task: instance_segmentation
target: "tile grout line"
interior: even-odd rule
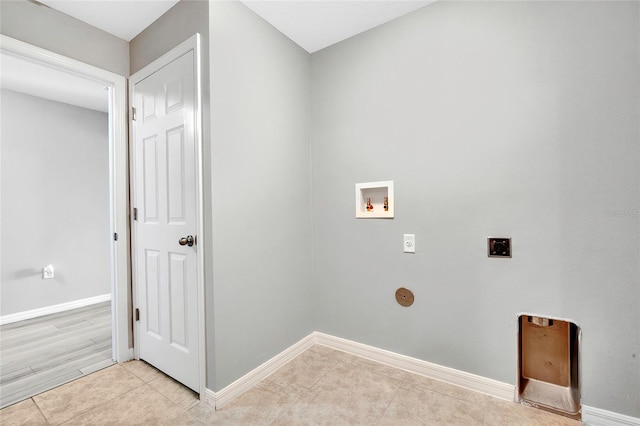
[[[51,424],[40,407],[37,403],[33,397],[30,398],[40,413],[47,424],[49,425]]]
[[[288,403],[285,405],[280,405],[279,412],[278,410],[278,415],[274,418],[275,419],[268,424],[272,425],[278,421],[283,414],[286,405],[288,405],[292,403]],[[284,387],[278,384],[273,382],[269,382],[269,383],[274,385],[279,388],[282,392],[289,392]],[[294,402],[295,403],[299,402],[302,397],[302,395],[297,394],[294,392],[290,392],[295,394],[296,398]]]
[[[139,375],[137,374],[133,371],[123,365],[117,364],[119,365],[127,371],[132,374],[136,377],[142,381],[146,384],[148,384],[152,381],[156,380],[156,378],[148,382]],[[144,361],[138,360],[132,360],[133,361],[137,361],[142,362]],[[130,362],[132,362],[131,361],[127,361]]]
[[[332,366],[326,371],[306,390],[305,394],[309,394],[312,388],[316,387],[330,372],[337,370],[338,366],[344,363],[344,356],[343,356]]]
[[[400,389],[401,384],[407,379],[403,379],[401,380],[400,380],[396,389],[393,395],[384,409],[381,413],[380,418],[376,421],[376,425],[380,424],[380,423],[389,407],[397,395]]]
[[[317,386],[318,383],[332,371],[335,371],[339,365],[344,363],[344,355],[347,352],[343,352],[343,356],[332,366],[317,379],[312,385],[307,388],[303,394],[298,394],[292,391],[287,391],[297,395],[295,402],[299,402],[304,396],[310,394],[313,388]],[[281,407],[276,417],[273,421],[269,423],[270,425],[275,423],[282,416],[284,411],[284,407]],[[286,388],[272,381],[268,380],[268,377],[263,380],[268,382],[286,391]],[[305,351],[298,355],[299,356],[306,352]]]
[[[306,395],[308,395],[312,392],[313,388],[317,386],[320,381],[329,374],[329,372],[336,370],[339,365],[345,361],[343,359],[339,359],[336,363],[319,377],[312,385],[307,388],[303,394],[297,394],[296,392],[290,391],[285,388],[277,383],[270,381],[269,383],[273,384],[282,389],[288,392],[296,394],[297,398],[296,397],[295,403],[300,402],[302,398]],[[271,425],[277,422],[282,416],[284,411],[284,407],[281,407],[275,419],[269,423]],[[303,351],[299,356],[307,351]],[[265,381],[268,381],[266,378]]]
[[[416,386],[424,390],[436,393],[447,398],[453,399],[464,403],[472,405],[479,408],[485,408],[485,404],[490,401],[481,404],[474,401],[474,402],[464,399],[460,397],[448,394],[442,391],[435,388],[432,388],[427,385],[420,384],[414,383],[406,383],[410,386]],[[451,386],[476,394],[484,395],[484,394],[474,391],[467,389],[463,387],[442,382]],[[512,403],[508,401],[504,401],[507,403]],[[492,398],[491,396],[487,395],[487,397]]]
[[[109,403],[118,398],[142,387],[148,384],[143,382],[143,384],[127,391],[101,403],[95,406],[81,412],[59,424],[64,425],[62,424],[67,424],[80,416],[88,413],[108,403]]]
[[[114,400],[124,395],[140,388],[148,384],[141,380],[142,384],[122,393],[117,395],[110,399],[106,400],[95,406],[81,412],[59,424],[65,424],[78,417],[85,414]],[[45,418],[49,424],[52,424],[46,416]],[[91,374],[80,377],[79,379],[89,376]],[[75,381],[74,380],[65,384],[71,383]],[[115,364],[116,366],[119,364]],[[50,391],[46,391],[45,393]]]

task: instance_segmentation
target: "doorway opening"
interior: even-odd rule
[[[3,105],[2,278],[3,303],[0,318],[2,338],[2,407],[35,394],[111,364],[132,358],[128,328],[128,267],[126,112],[126,78],[2,35],[0,39],[3,85]],[[96,88],[101,106],[73,102],[74,92],[88,93]],[[9,63],[21,67],[20,75],[10,82],[6,80]],[[65,339],[57,333],[72,339],[65,351],[51,348]],[[31,238],[10,238],[8,232],[34,232]],[[29,362],[28,366],[8,368],[5,363],[13,361]],[[64,130],[63,124],[78,123],[79,133]],[[5,380],[29,378],[23,385],[8,385]],[[59,77],[47,91],[44,75],[52,78]],[[41,348],[39,355],[24,351]],[[30,331],[19,330],[22,325],[32,326]],[[12,222],[28,220],[23,226]],[[67,362],[75,363],[75,371]]]

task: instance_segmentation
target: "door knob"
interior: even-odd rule
[[[190,246],[190,247],[194,245],[195,239],[193,236],[189,235],[187,237],[183,237],[179,239],[179,244],[182,246],[186,245]]]

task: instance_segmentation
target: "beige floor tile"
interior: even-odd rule
[[[28,399],[0,410],[0,424],[5,425],[13,425],[17,426],[22,425],[46,425],[48,424],[44,417],[32,399]]]
[[[416,374],[407,373],[401,387],[410,389],[415,386],[421,387],[430,390],[449,396],[468,402],[478,405],[484,405],[497,400],[496,398],[477,392],[437,380]]]
[[[236,399],[231,403],[220,410],[216,411],[209,407],[201,403],[196,405],[190,410],[194,415],[195,418],[205,425],[267,425],[272,423],[279,415],[282,409],[286,406],[297,400],[297,396],[288,392],[278,385],[268,382],[263,381]]]
[[[493,403],[487,406],[487,412],[485,418],[485,425],[496,426],[546,426],[550,425],[559,426],[579,426],[581,422],[545,411],[513,402],[512,403],[495,400]]]
[[[313,344],[307,351],[313,352],[321,355],[335,357],[342,359],[349,354],[323,345]]]
[[[333,404],[321,404],[309,401],[303,397],[299,402],[283,408],[281,415],[270,425],[275,426],[306,425],[370,425],[376,423],[369,423],[365,420],[359,422],[355,420],[352,411],[347,407],[337,406]]]
[[[226,411],[242,409],[254,409],[252,408],[262,409],[274,406],[281,406],[296,401],[299,397],[288,392],[279,385],[266,381],[262,381],[251,389],[240,396],[235,400],[221,410],[222,412]]]
[[[142,381],[127,370],[118,365],[115,365],[38,395],[33,398],[47,420],[53,424],[62,423],[77,415],[113,399],[143,385]]]
[[[399,369],[387,365],[372,361],[359,357],[355,357],[355,359],[351,361],[351,364],[356,366],[363,367],[370,371],[388,376],[394,378],[401,380],[404,380],[406,376],[411,374]]]
[[[346,353],[345,353],[341,359],[342,362],[355,363],[364,358],[352,354]]]
[[[171,402],[164,396],[146,384],[68,420],[65,424],[70,425],[170,425],[201,425],[191,413],[180,408]]]
[[[165,377],[164,373],[163,373],[152,366],[143,361],[139,360],[134,360],[119,364],[138,377],[145,382],[148,383],[161,377]]]
[[[413,374],[316,344],[222,409],[217,411],[199,401],[197,394],[140,360],[113,366],[0,411],[0,423],[10,425],[51,424],[88,425],[118,424],[137,425],[281,425],[424,425],[555,426],[579,426],[579,422],[519,404],[507,402],[429,378]]]
[[[386,410],[383,417],[378,424],[383,425],[454,425],[467,426],[484,424],[485,408],[420,387],[415,386],[410,388],[406,387],[400,388]]]
[[[347,363],[342,363],[328,373],[299,400],[283,408],[282,413],[273,425],[302,424],[365,424],[369,425],[374,424],[379,419],[399,388],[400,380],[379,373],[364,366],[359,366]]]
[[[343,357],[344,353],[320,346],[316,345],[301,354],[275,372],[265,380],[277,384],[298,395],[302,395],[337,365]]]
[[[214,425],[221,424],[221,421],[219,419],[219,412],[215,410],[215,408],[211,407],[200,401],[187,411],[198,421],[204,425]]]
[[[185,410],[195,405],[199,400],[198,394],[188,388],[165,375],[163,375],[149,383],[150,386],[163,395],[179,407],[185,409]]]
[[[330,377],[342,377],[347,380],[349,385],[355,387],[364,387],[372,381],[382,381],[385,383],[401,384],[404,372],[398,369],[395,375],[388,369],[393,369],[384,365],[363,359],[358,363],[340,363],[330,372],[331,376],[325,381],[318,382],[318,385],[323,385],[328,382]]]

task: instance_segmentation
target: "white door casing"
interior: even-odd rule
[[[131,102],[135,110],[135,119],[132,123],[132,206],[135,211],[132,232],[135,307],[140,310],[135,329],[135,356],[146,361],[197,392],[204,390],[202,254],[198,239],[201,229],[201,211],[200,121],[197,35],[131,77]],[[196,242],[192,246],[179,244],[180,239],[193,236]]]

